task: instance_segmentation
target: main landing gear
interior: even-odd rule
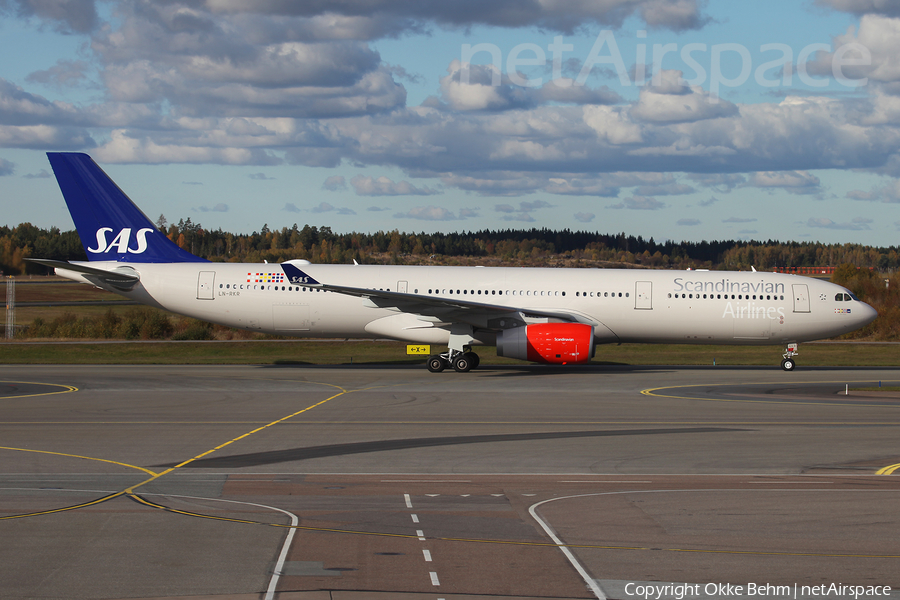
[[[784,371],[793,371],[796,365],[796,363],[793,357],[798,354],[798,343],[790,343],[787,347],[782,359],[781,366]]]
[[[429,372],[440,372],[451,366],[458,372],[467,372],[477,367],[480,361],[478,355],[471,351],[471,344],[474,340],[472,326],[464,323],[453,323],[451,326],[447,352],[433,355],[428,360],[427,365]]]
[[[469,351],[462,352],[453,350],[448,350],[447,352],[433,355],[428,359],[427,364],[428,370],[435,373],[440,372],[451,366],[458,372],[467,372],[477,367],[480,362],[478,355],[473,352]]]

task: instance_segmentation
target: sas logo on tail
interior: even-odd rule
[[[118,254],[123,254],[127,253],[136,254],[140,254],[146,251],[148,247],[148,243],[146,238],[147,234],[155,230],[151,228],[143,228],[138,230],[135,235],[136,248],[128,247],[131,240],[131,228],[123,228],[118,233],[111,241],[107,241],[107,235],[115,230],[111,228],[103,227],[96,232],[97,248],[87,248],[88,252],[96,254],[106,253],[115,248]]]

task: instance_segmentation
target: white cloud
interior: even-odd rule
[[[816,0],[817,4],[835,9],[836,10],[862,15],[868,13],[880,14],[900,17],[900,4],[890,0]]]
[[[682,195],[694,193],[696,189],[686,184],[676,183],[669,183],[667,184],[638,186],[635,190],[635,194],[645,196],[672,195]]]
[[[900,66],[895,59],[900,51],[900,19],[887,17],[876,14],[866,14],[860,19],[858,31],[855,26],[849,26],[845,34],[836,36],[832,41],[833,52],[818,52],[808,66],[809,73],[827,77],[839,77],[844,80],[858,80],[860,84],[865,85],[867,79],[879,82],[893,82],[900,81]]]
[[[860,201],[878,201],[886,203],[900,203],[900,180],[894,179],[886,186],[868,191],[856,190],[852,190],[846,194],[846,197]]]
[[[383,176],[377,178],[369,176],[357,175],[349,181],[358,196],[373,196],[430,195],[441,194],[441,191],[429,189],[426,185],[420,188],[412,185],[406,181],[395,182],[388,178]]]
[[[15,173],[15,165],[11,162],[4,159],[0,159],[0,176],[9,176]],[[29,177],[27,174],[25,177]],[[42,171],[45,173],[47,171]]]
[[[509,204],[499,204],[494,206],[494,211],[504,213],[502,220],[507,221],[534,222],[536,221],[532,214],[536,210],[555,206],[543,200],[537,200],[535,201],[526,201],[520,202],[518,208],[514,207]]]
[[[807,226],[813,228],[819,228],[839,230],[870,230],[869,223],[872,221],[865,219],[855,219],[848,223],[837,223],[827,218],[810,218],[807,223]]]
[[[698,86],[689,87],[680,83],[681,71],[664,71],[653,77],[660,77],[659,85],[650,85],[643,87],[640,91],[638,103],[631,108],[630,114],[635,120],[647,122],[664,123],[690,122],[736,116],[739,112],[737,106],[725,100],[713,98],[710,94]]]
[[[229,205],[224,203],[219,203],[211,207],[203,206],[197,207],[193,210],[201,212],[219,212],[224,213],[229,211]]]
[[[464,2],[434,2],[430,0],[345,0],[341,2],[285,2],[278,0],[265,0],[249,3],[232,0],[215,0],[209,3],[213,10],[225,13],[243,12],[309,19],[316,17],[328,17],[327,23],[334,19],[344,28],[350,28],[343,20],[356,18],[364,23],[368,20],[393,19],[405,28],[417,27],[424,20],[442,27],[455,28],[482,25],[516,28],[530,27],[571,33],[575,29],[591,25],[621,26],[628,17],[637,13],[650,27],[671,29],[677,31],[699,28],[709,20],[701,12],[702,3],[697,0],[604,0],[600,2],[573,2],[566,0],[542,0],[534,2],[523,2],[519,0],[494,0],[476,5]],[[402,30],[398,29],[389,30],[394,36]],[[356,28],[365,30],[362,24],[355,24]]]
[[[398,213],[394,214],[394,218],[407,218],[428,221],[448,221],[460,219],[454,213],[443,207],[430,205],[426,206],[415,207],[404,213]]]
[[[651,197],[635,196],[630,198],[626,198],[620,203],[607,206],[607,208],[618,209],[641,210],[658,210],[666,207],[665,204]]]
[[[98,22],[98,17],[94,0],[62,0],[52,1],[30,0],[0,0],[0,14],[7,13],[15,13],[19,16],[26,17],[36,17],[42,20],[53,24],[58,31],[65,33],[86,33],[95,28]]]
[[[347,189],[346,179],[342,176],[336,175],[328,177],[323,183],[322,188],[329,191],[338,191]]]
[[[331,212],[341,215],[354,215],[357,213],[348,207],[337,207],[327,202],[324,201],[308,210],[310,212],[316,214]],[[295,205],[291,204],[286,205],[284,210],[289,210],[292,212],[300,212],[300,209],[297,209]]]
[[[792,194],[816,194],[821,191],[819,178],[805,171],[770,171],[766,172],[756,172],[751,175],[746,185],[753,187],[764,188],[780,188]]]
[[[574,218],[579,222],[584,223],[589,223],[597,216],[593,213],[585,212],[579,212],[574,214]]]
[[[59,102],[0,79],[0,146],[89,150],[98,161],[110,163],[206,163],[269,166],[283,164],[333,167],[342,164],[400,170],[409,181],[360,176],[355,185],[338,176],[327,179],[323,189],[345,189],[349,182],[357,194],[369,196],[433,195],[444,189],[408,183],[416,178],[439,178],[444,186],[495,198],[541,193],[559,196],[618,197],[623,188],[634,190],[614,207],[653,211],[666,207],[656,197],[689,193],[702,186],[723,194],[743,185],[800,194],[822,194],[822,183],[812,173],[815,169],[900,171],[900,99],[889,86],[900,83],[897,20],[880,0],[819,0],[825,5],[863,15],[859,27],[835,38],[835,44],[864,43],[873,49],[872,79],[881,83],[864,98],[789,97],[779,102],[732,103],[683,82],[678,71],[663,70],[629,102],[608,89],[574,85],[573,79],[546,80],[539,88],[515,87],[505,75],[495,87],[490,67],[472,67],[469,86],[460,86],[462,62],[454,61],[440,85],[441,99],[424,106],[407,106],[403,70],[384,64],[371,40],[441,27],[466,27],[479,24],[567,31],[596,24],[614,25],[635,14],[651,26],[679,30],[703,24],[700,3],[692,0],[610,0],[587,2],[496,0],[472,12],[458,4],[408,0],[347,0],[339,3],[213,0],[208,2],[112,3],[104,14],[116,13],[116,20],[97,27],[96,8],[87,0],[48,1],[0,0],[0,10],[87,34],[84,54],[33,74],[25,81],[64,88],[97,85],[84,103]],[[889,189],[850,192],[854,200],[900,201]],[[510,219],[532,213],[513,201]],[[88,20],[77,22],[79,5]]]

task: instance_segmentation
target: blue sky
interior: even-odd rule
[[[900,6],[878,0],[817,0],[741,3],[718,0],[514,0],[435,2],[429,0],[235,1],[0,0],[0,151],[0,224],[73,227],[43,152],[81,150],[92,155],[151,218],[192,219],[208,228],[242,232],[307,223],[340,231],[444,231],[538,227],[579,229],[677,240],[766,239],[895,245],[900,217]]]

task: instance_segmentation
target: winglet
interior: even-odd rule
[[[156,228],[150,220],[88,155],[81,153],[47,153],[48,157],[89,260],[141,263],[201,262],[207,261],[181,249]]]
[[[321,286],[322,284],[289,262],[281,263],[281,265],[290,284],[295,285],[314,286]]]

